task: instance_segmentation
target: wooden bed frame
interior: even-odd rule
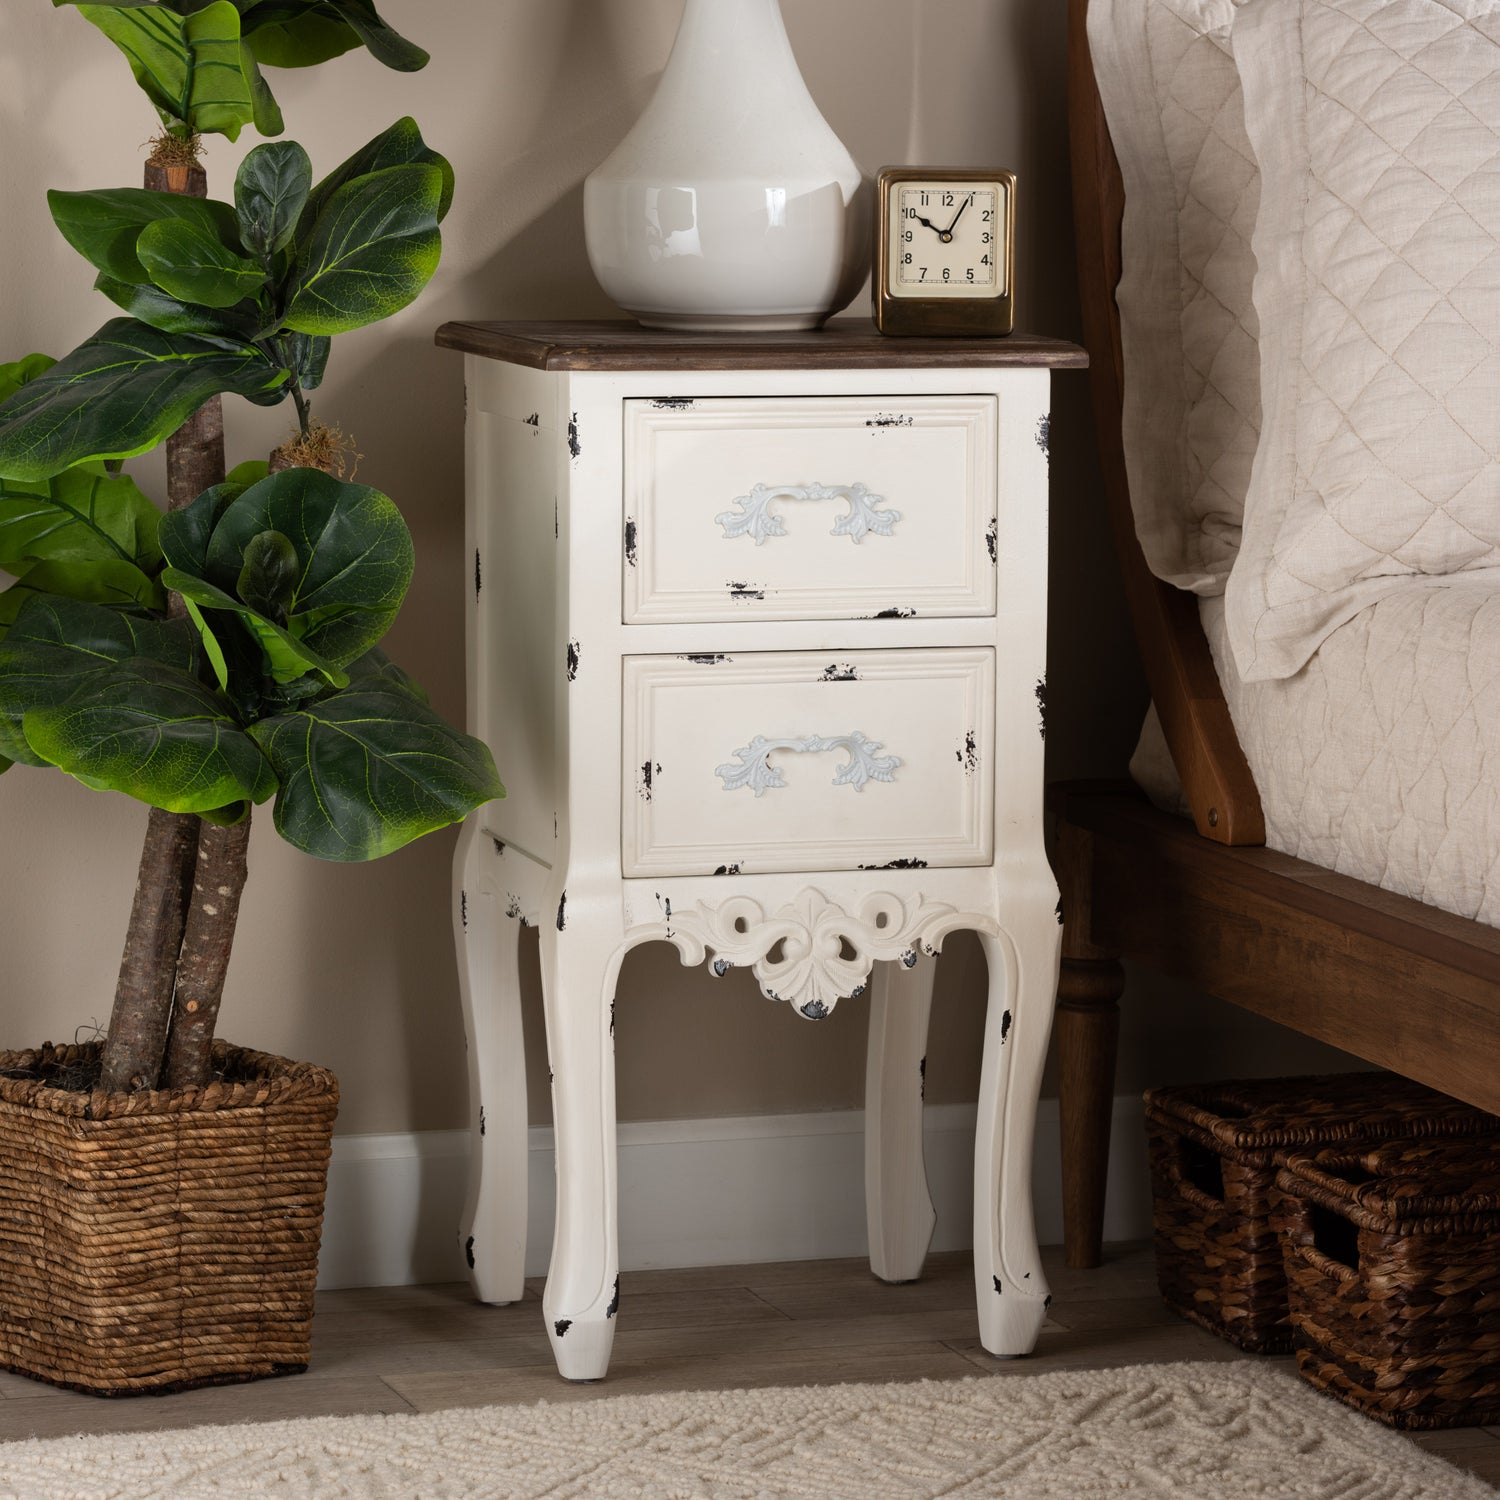
[[[1096,87],[1086,32],[1087,0],[1069,0],[1069,106],[1078,275],[1106,502],[1132,621],[1155,705],[1192,814],[1192,822],[1155,810],[1129,783],[1055,787],[1056,853],[1065,927],[1058,1007],[1066,1255],[1070,1267],[1099,1264],[1120,994],[1126,958],[1491,1111],[1500,1112],[1500,931],[1264,848],[1265,826],[1256,786],[1232,726],[1193,596],[1154,578],[1135,537],[1121,434],[1123,360],[1114,290],[1120,278],[1123,184]]]

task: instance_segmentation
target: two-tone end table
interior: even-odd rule
[[[468,729],[489,742],[510,794],[469,818],[457,856],[454,903],[475,1115],[475,1162],[464,1230],[478,1296],[499,1303],[522,1296],[527,1119],[516,966],[520,926],[538,926],[557,1150],[557,1220],[543,1310],[559,1369],[571,1380],[603,1376],[619,1317],[614,1036],[616,975],[630,946],[660,939],[715,976],[748,965],[766,995],[815,1020],[849,997],[868,995],[867,1197],[873,1270],[893,1282],[918,1276],[935,1221],[921,1159],[922,1064],[935,956],[948,932],[973,928],[989,962],[989,993],[975,1157],[974,1254],[980,1337],[991,1353],[1016,1356],[1032,1348],[1049,1298],[1037,1254],[1030,1185],[1034,1115],[1054,999],[1060,940],[1058,897],[1042,839],[1050,373],[1087,362],[1075,345],[1021,334],[998,340],[890,339],[857,322],[813,333],[718,337],[651,332],[626,323],[450,323],[437,342],[467,355]]]

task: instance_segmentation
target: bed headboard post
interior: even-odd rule
[[[1231,846],[1265,843],[1265,827],[1259,796],[1235,733],[1200,621],[1196,597],[1157,579],[1148,568],[1137,539],[1127,481],[1121,426],[1123,375],[1120,325],[1114,292],[1120,278],[1123,183],[1093,73],[1086,27],[1088,0],[1069,0],[1069,110],[1076,251],[1085,340],[1091,357],[1090,380],[1106,502],[1134,631],[1162,728],[1200,834]]]

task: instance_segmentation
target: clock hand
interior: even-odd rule
[[[966,197],[948,228],[940,233],[940,237],[945,243],[951,241],[954,230],[963,213],[969,205],[970,199]]]
[[[927,227],[935,233],[941,235],[942,233],[935,224],[926,218],[920,215],[914,215],[917,221]]]

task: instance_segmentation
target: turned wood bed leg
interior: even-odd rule
[[[1062,895],[1063,945],[1055,1023],[1058,1049],[1065,1261],[1071,1269],[1088,1269],[1100,1265],[1119,1024],[1118,1002],[1124,987],[1124,971],[1116,955],[1094,944],[1091,937],[1092,836],[1061,819],[1057,831],[1057,874]]]
[[[1124,986],[1123,967],[1113,959],[1077,959],[1062,959],[1056,1018],[1058,1042],[1065,1259],[1069,1268],[1086,1269],[1100,1265],[1119,1021],[1118,1001]]]

